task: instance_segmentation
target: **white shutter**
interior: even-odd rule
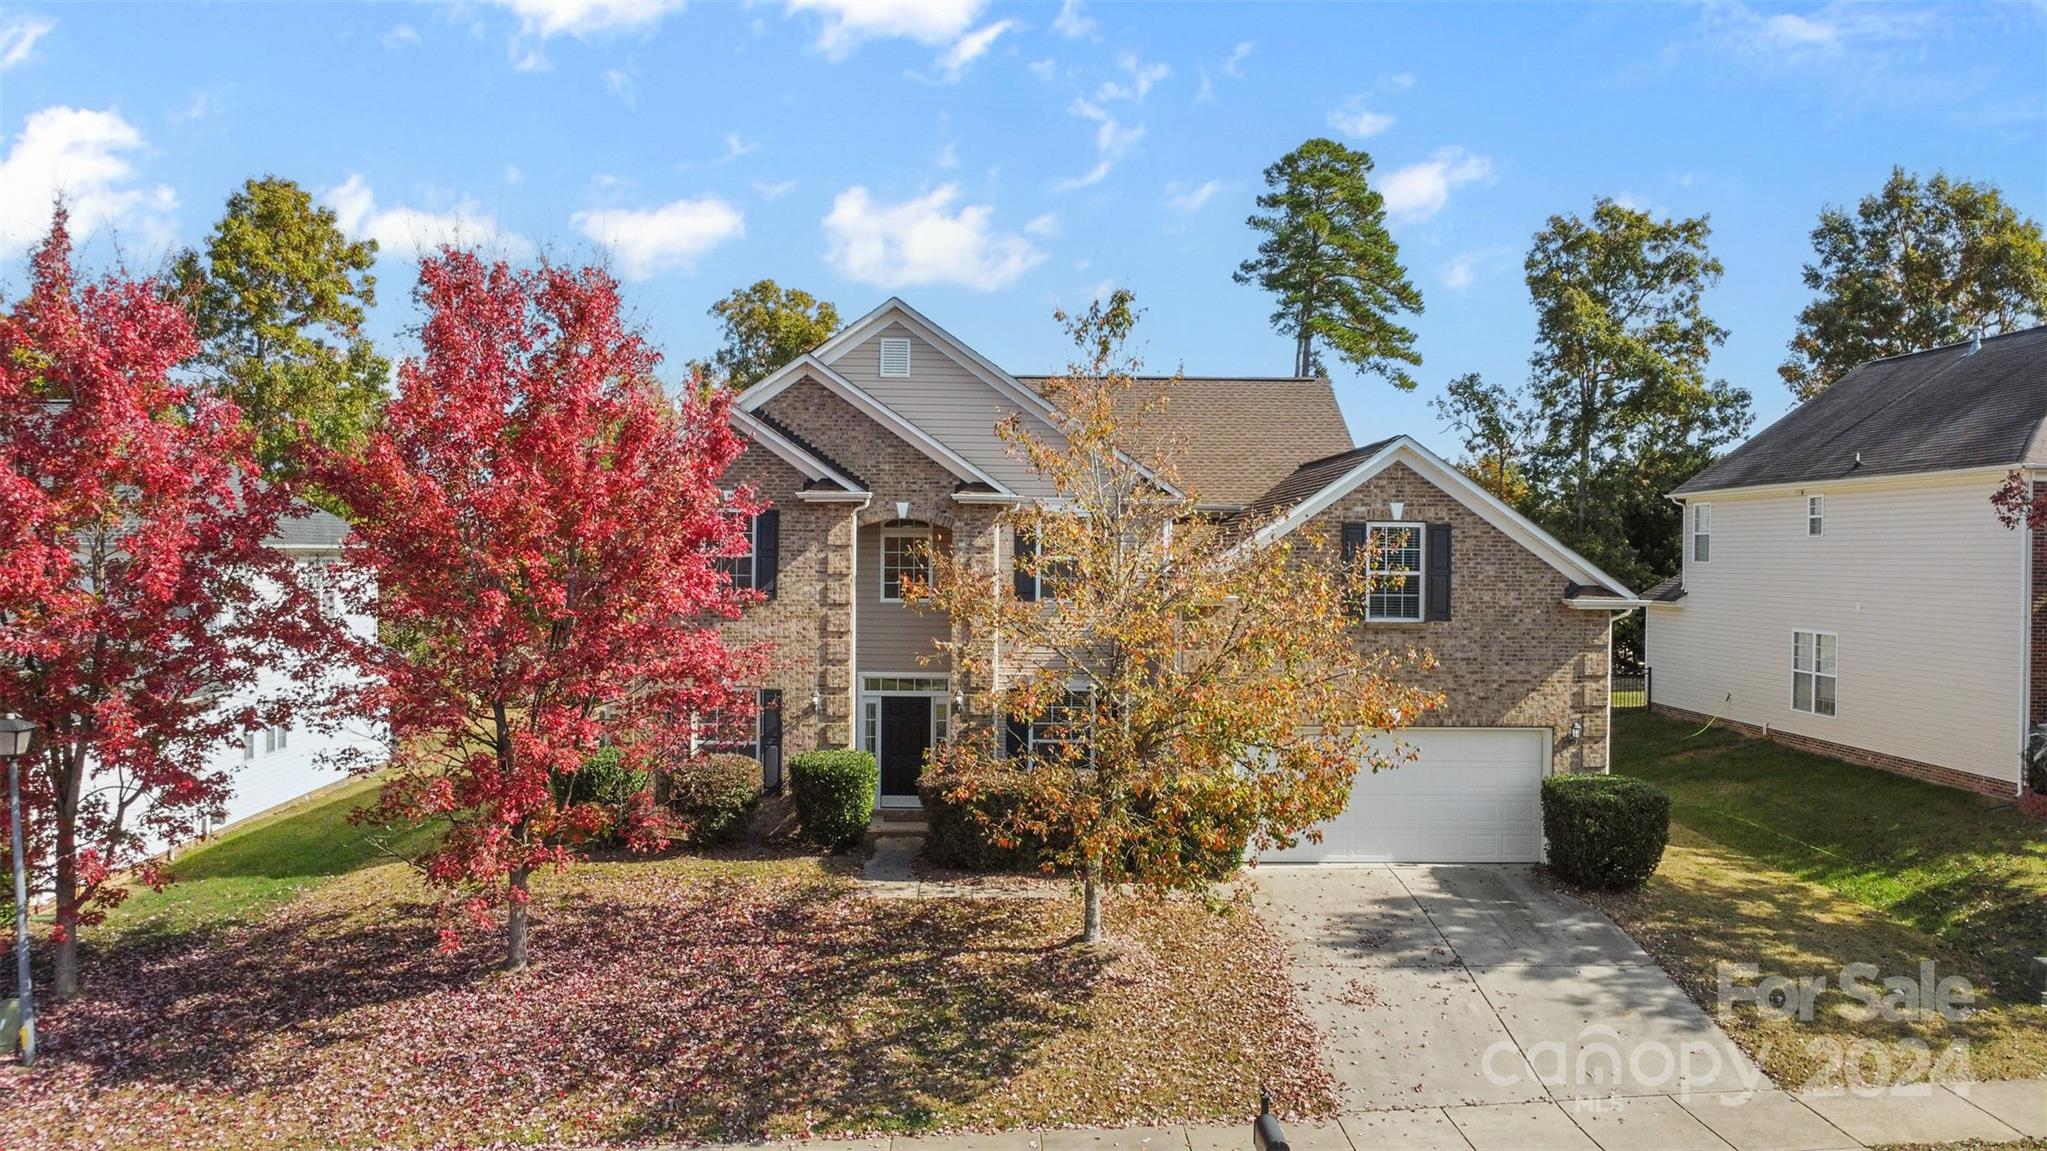
[[[880,352],[878,374],[882,376],[905,377],[910,376],[910,340],[906,338],[881,338],[880,343]]]

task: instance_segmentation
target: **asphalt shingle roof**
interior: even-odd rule
[[[1823,481],[1856,476],[1914,473],[1996,465],[2047,464],[2047,447],[2039,430],[2047,414],[2047,325],[1984,339],[1974,353],[1966,343],[1873,361],[1855,367],[1823,393],[1797,407],[1732,452],[1674,490],[1679,494],[1770,484]]]
[[[1399,438],[1394,436],[1345,451],[1305,462],[1250,502],[1239,515],[1241,522],[1252,523],[1262,521],[1297,504],[1325,488]]]
[[[1163,413],[1149,421],[1177,439],[1175,463],[1181,484],[1194,489],[1202,505],[1235,508],[1251,503],[1304,462],[1351,449],[1353,441],[1328,379],[1297,377],[1182,377],[1168,389]],[[1131,405],[1142,405],[1173,377],[1141,376],[1128,394]],[[1042,391],[1047,376],[1018,377],[1026,386]],[[1157,447],[1157,443],[1133,445],[1141,456]]]
[[[324,510],[310,509],[303,514],[279,520],[276,532],[267,542],[273,546],[293,548],[328,548],[339,549],[350,529],[346,521]]]

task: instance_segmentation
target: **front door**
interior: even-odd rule
[[[880,702],[880,790],[882,797],[912,799],[917,796],[917,783],[930,745],[932,721],[932,702],[927,696],[883,696]]]

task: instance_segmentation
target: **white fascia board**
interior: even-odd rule
[[[1025,498],[1019,495],[1006,493],[956,492],[949,498],[958,503],[968,505],[993,505],[1010,506],[1025,502]]]
[[[1654,602],[1645,599],[1629,597],[1580,597],[1565,600],[1566,606],[1576,609],[1589,611],[1600,610],[1627,611],[1652,606]]]
[[[1257,532],[1252,541],[1260,547],[1292,532],[1395,462],[1403,462],[1479,516],[1575,582],[1600,585],[1621,592],[1617,599],[1632,601],[1639,599],[1626,586],[1556,539],[1409,436],[1399,436],[1345,474],[1296,506],[1290,513]]]
[[[813,353],[807,353],[750,388],[738,398],[738,405],[748,411],[754,410],[801,378],[810,377],[861,412],[890,430],[962,480],[984,483],[1002,493],[1013,494],[1011,490],[899,413],[885,405],[838,373]]]
[[[1760,497],[1785,494],[1804,489],[1835,490],[1845,488],[1909,487],[1924,483],[1958,482],[1974,478],[2001,479],[2015,469],[2031,472],[2038,470],[2012,464],[1907,472],[1901,472],[1808,479],[1767,484],[1739,485],[1667,494],[1666,498],[1680,504],[1688,501],[1711,502],[1717,498],[1733,498]]]
[[[865,491],[835,491],[818,489],[798,492],[795,497],[798,501],[808,503],[835,503],[856,504],[863,508],[872,500],[872,493]]]
[[[860,485],[838,472],[816,456],[752,415],[735,407],[731,413],[732,420],[745,435],[762,445],[813,481],[830,481],[851,492],[858,492],[862,490]]]

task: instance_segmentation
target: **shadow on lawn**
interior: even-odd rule
[[[498,940],[482,936],[477,954],[439,955],[428,908],[393,896],[369,874],[347,877],[253,925],[202,938],[141,940],[93,959],[87,996],[50,1014],[46,1039],[54,1070],[37,1085],[44,1104],[121,1107],[119,1089],[263,1100],[214,1121],[227,1141],[241,1125],[326,1143],[490,1139],[557,1130],[584,1140],[683,1135],[750,1138],[771,1130],[915,1128],[1000,1086],[1054,1034],[1086,1023],[1086,1004],[1103,986],[1111,959],[1067,946],[1039,901],[880,901],[852,897],[838,881],[747,881],[596,865],[564,877],[537,896],[534,969],[505,978],[486,968]],[[391,1100],[429,1100],[435,1108],[394,1120]]]

